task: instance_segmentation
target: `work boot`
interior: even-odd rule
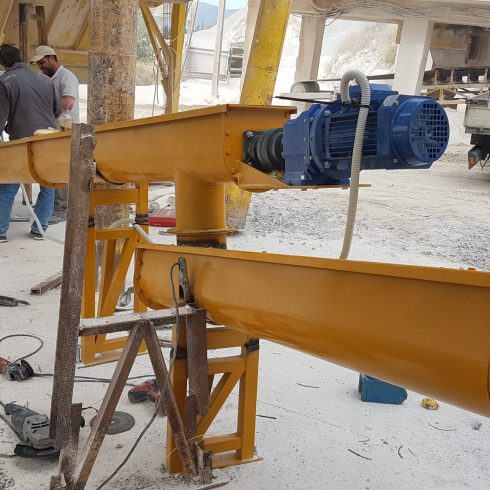
[[[31,231],[29,235],[31,238],[37,241],[44,240],[44,236],[39,233],[38,233]]]
[[[54,213],[49,220],[49,225],[52,225],[57,224],[61,222],[66,221],[66,213]]]

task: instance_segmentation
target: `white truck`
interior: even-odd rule
[[[467,103],[464,122],[465,132],[471,134],[471,144],[474,145],[468,152],[468,165],[470,169],[479,163],[483,167],[489,164],[490,156],[490,92],[486,92],[468,100]]]

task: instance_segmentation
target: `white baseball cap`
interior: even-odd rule
[[[30,63],[35,63],[39,61],[46,56],[50,56],[51,55],[55,56],[56,54],[55,50],[54,49],[50,47],[45,45],[40,45],[42,46],[37,47],[32,58],[31,57]]]

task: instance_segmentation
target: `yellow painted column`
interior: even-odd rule
[[[279,67],[289,16],[291,0],[262,0],[259,8],[255,30],[241,94],[240,103],[254,105],[271,105],[277,74]]]
[[[178,112],[179,108],[180,85],[181,81],[183,68],[182,65],[182,58],[185,33],[186,11],[187,4],[173,4],[172,9],[171,34],[171,43],[170,43],[173,61],[172,65],[173,75],[171,78],[173,87],[172,96],[171,112]]]
[[[285,37],[289,16],[291,0],[261,0],[256,24],[241,94],[240,103],[250,105],[271,105]],[[252,193],[239,189],[234,183],[226,184],[227,218],[228,225],[238,228],[244,228]]]
[[[177,235],[177,241],[178,245],[184,245],[226,248],[226,234],[230,231],[226,225],[225,205],[224,184],[211,184],[197,181],[183,173],[178,173],[175,180],[176,196],[176,211],[177,227],[174,231]]]

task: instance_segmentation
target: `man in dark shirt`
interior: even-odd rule
[[[59,114],[58,105],[56,99],[54,85],[49,77],[31,71],[27,64],[23,63],[20,51],[13,46],[4,44],[0,48],[0,64],[4,66],[6,71],[0,78],[0,133],[5,130],[11,140],[32,136],[37,129],[58,128],[56,118]],[[9,225],[11,211],[14,200],[19,188],[19,184],[0,184],[0,243],[7,241],[6,235]],[[53,211],[55,190],[41,186],[34,210],[42,226],[43,230],[47,229],[49,220]],[[31,228],[30,236],[35,239],[43,239],[42,235],[35,221]]]

